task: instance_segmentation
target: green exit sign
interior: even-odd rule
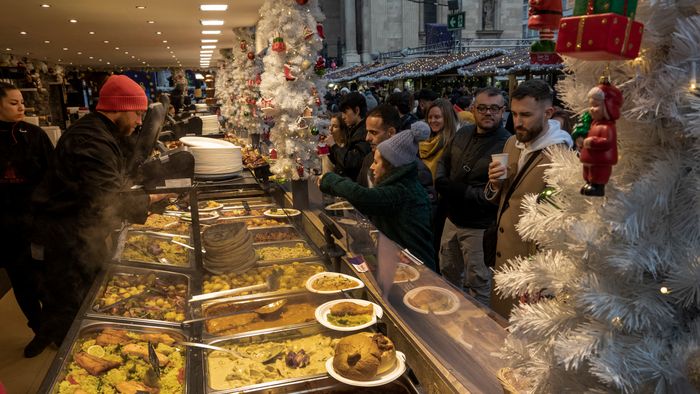
[[[465,20],[465,12],[460,12],[462,13],[459,13],[448,15],[448,19],[447,23],[448,29],[462,29],[464,28]]]

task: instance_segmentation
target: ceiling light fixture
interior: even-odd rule
[[[48,40],[44,40],[45,45],[46,44],[49,44],[51,42]]]
[[[166,46],[166,49],[170,49],[170,46]]]
[[[209,54],[213,53],[213,50],[200,50],[200,54]]]
[[[12,48],[5,48],[6,51],[12,51]]]
[[[166,40],[161,41],[164,43],[168,43],[168,41]]]
[[[216,43],[219,41],[216,39],[201,39],[201,42],[204,43]]]
[[[148,20],[147,23],[149,24],[153,24],[156,22],[153,20]]]
[[[217,35],[221,34],[221,30],[203,30],[202,33],[204,35]]]
[[[105,63],[108,65],[112,64],[108,61],[108,62]]]
[[[70,48],[65,47],[63,47],[62,50],[66,51]]]
[[[134,7],[137,9],[142,10],[146,8],[147,7],[142,5],[138,5]]]
[[[78,55],[82,55],[82,52],[78,51],[80,52],[77,52]]]
[[[115,50],[119,50],[120,48],[119,47],[115,47]]]
[[[136,57],[134,56],[133,54],[131,57],[132,59]]]
[[[202,44],[201,49],[215,49],[216,47],[216,45],[203,45]]]
[[[125,51],[124,54],[129,54],[129,52],[127,51]]]
[[[93,56],[89,56],[89,59],[94,59],[94,57]]]
[[[26,35],[28,33],[25,31],[20,31],[21,36],[22,35]]]
[[[90,35],[94,35],[96,33],[94,31],[90,31],[89,33]]]
[[[224,4],[204,4],[200,5],[200,10],[203,11],[225,11],[228,9],[228,5]]]
[[[57,59],[58,62],[62,62],[62,59]]]
[[[156,32],[157,35],[161,35],[163,33],[159,31]]]
[[[222,20],[200,20],[201,25],[206,26],[220,26],[224,25],[224,21]]]
[[[72,23],[76,23],[79,21],[75,19],[70,19],[69,22]]]
[[[48,8],[52,6],[49,4],[41,4],[40,7],[43,8]]]
[[[104,40],[103,43],[109,43],[109,41],[108,40]]]

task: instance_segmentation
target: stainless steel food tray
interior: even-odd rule
[[[213,345],[220,346],[231,344],[244,345],[301,338],[317,334],[324,334],[334,338],[341,338],[357,332],[340,332],[327,329],[317,324],[307,326],[282,330],[273,330],[255,333],[250,333],[234,336],[224,339],[218,339],[207,342]],[[204,390],[208,393],[214,393],[218,394],[238,392],[256,392],[262,390],[269,392],[275,388],[279,389],[312,379],[316,379],[326,377],[327,373],[314,374],[302,377],[267,382],[234,388],[217,390],[210,387],[210,376],[209,359],[210,351],[205,351],[202,356],[204,375]]]
[[[118,265],[114,265],[109,267],[105,274],[98,290],[95,294],[86,313],[87,317],[110,320],[134,324],[161,325],[180,327],[182,323],[169,321],[131,317],[118,316],[95,311],[94,307],[99,299],[104,293],[111,278],[116,275],[145,275],[153,273],[159,278],[168,279],[184,280],[187,285],[186,296],[184,302],[184,309],[185,319],[191,318],[192,313],[187,303],[187,299],[189,299],[192,293],[192,282],[189,275],[161,270]]]
[[[201,309],[203,315],[213,308],[221,308],[225,309],[224,313],[235,313],[245,311],[251,311],[256,308],[281,299],[286,299],[287,303],[286,307],[297,305],[301,303],[310,303],[317,306],[340,297],[338,294],[334,294],[324,295],[305,292],[295,294],[279,295],[248,300],[231,300],[227,299],[213,300],[202,304]],[[206,323],[203,325],[202,336],[207,339],[222,338],[249,333],[274,330],[284,330],[310,324],[316,324],[316,320],[313,319],[308,322],[286,325],[279,325],[268,328],[253,330],[244,330],[232,335],[211,333],[208,329]]]
[[[51,393],[57,393],[59,384],[66,378],[68,367],[73,360],[73,356],[77,350],[77,344],[84,338],[96,337],[99,332],[105,329],[114,329],[127,330],[131,332],[142,333],[166,333],[172,336],[177,340],[182,341],[187,341],[187,336],[180,330],[172,328],[147,326],[135,324],[127,324],[111,322],[98,321],[85,319],[81,323],[74,341],[70,346],[70,350],[62,360],[59,371],[54,378],[51,384]],[[182,384],[184,393],[189,393],[188,387],[191,385],[189,370],[189,348],[182,349],[184,361],[183,367],[184,371],[184,379]]]
[[[337,381],[330,377],[318,377],[270,388],[264,388],[257,390],[248,391],[245,393],[254,394],[355,394],[359,393],[366,394],[417,394],[422,393],[415,384],[414,385],[405,373],[396,380],[381,386],[375,387],[362,387],[350,386]]]
[[[307,261],[318,260],[320,257],[314,248],[309,245],[305,240],[291,240],[287,241],[279,241],[260,243],[255,243],[254,248],[257,256],[257,250],[266,247],[293,247],[300,242],[306,248],[314,254],[312,256],[298,257],[293,257],[281,259],[267,260],[258,259],[257,265],[261,266],[265,266],[296,261]]]
[[[304,236],[292,225],[282,225],[280,226],[249,229],[250,233],[253,238],[253,244],[256,245],[265,243],[270,242],[279,242],[299,240],[303,240]],[[275,241],[265,241],[255,242],[255,236],[259,234],[271,233],[273,232],[287,232],[291,233],[294,237],[287,240]]]
[[[129,259],[123,256],[123,252],[127,249],[129,238],[133,235],[168,241],[175,238],[181,238],[183,243],[191,244],[191,238],[183,236],[160,233],[137,231],[129,231],[123,244],[118,245],[119,260],[124,264],[137,263],[141,265],[172,268],[177,269],[192,269],[194,258],[193,250],[180,245],[174,244],[177,247],[184,249],[187,253],[186,263],[183,265],[164,263],[157,261],[157,259],[154,255],[152,260],[138,259]]]
[[[276,221],[279,224],[267,226],[252,226],[246,225],[249,230],[256,229],[264,229],[283,226],[291,224],[289,218],[271,218],[263,216],[250,216],[248,217],[219,217],[215,223],[230,222],[244,222],[251,219],[267,219]]]
[[[287,289],[277,290],[273,292],[264,292],[224,298],[218,300],[247,300],[274,296],[291,294],[298,293],[303,293],[308,291],[303,286],[298,289]],[[299,262],[300,264],[309,265],[317,265],[322,267],[324,272],[326,269],[326,265],[321,261],[317,260],[315,261],[311,261]],[[216,275],[208,274],[202,278],[202,284],[201,288],[204,289],[204,281],[205,277],[211,277]],[[295,260],[287,263],[273,263],[281,266],[291,264],[295,261],[299,260]]]

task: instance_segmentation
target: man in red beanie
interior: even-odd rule
[[[33,258],[44,261],[41,284],[43,304],[41,330],[25,349],[25,357],[39,355],[50,342],[60,345],[102,265],[109,259],[111,250],[110,235],[126,219],[132,222],[142,223],[146,220],[149,204],[162,199],[167,195],[149,195],[144,192],[126,192],[129,185],[125,173],[127,161],[120,142],[138,126],[148,106],[148,101],[143,89],[130,78],[120,75],[113,75],[108,78],[101,90],[96,112],[83,117],[63,133],[51,158],[46,176],[35,191],[32,198],[36,214],[32,239]]]

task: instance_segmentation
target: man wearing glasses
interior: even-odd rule
[[[121,75],[114,75],[109,77],[101,89],[96,111],[81,118],[62,135],[52,156],[45,177],[33,194],[32,200],[36,214],[32,239],[32,256],[42,262],[42,321],[30,356],[38,355],[51,341],[60,345],[98,272],[109,256],[110,244],[106,241],[123,219],[142,224],[147,218],[149,203],[161,200],[168,195],[149,195],[144,192],[125,192],[129,185],[125,175],[127,159],[120,141],[134,132],[147,108],[148,101],[143,89],[128,77]]]
[[[448,214],[441,239],[440,254],[440,272],[450,281],[468,292],[484,305],[489,305],[491,286],[491,274],[484,261],[482,241],[484,232],[495,220],[497,207],[485,199],[483,191],[488,179],[488,169],[492,154],[501,152],[510,133],[501,126],[505,100],[501,91],[490,86],[477,91],[471,109],[475,119],[475,124],[466,126],[460,129],[446,147],[437,169],[436,186]]]

